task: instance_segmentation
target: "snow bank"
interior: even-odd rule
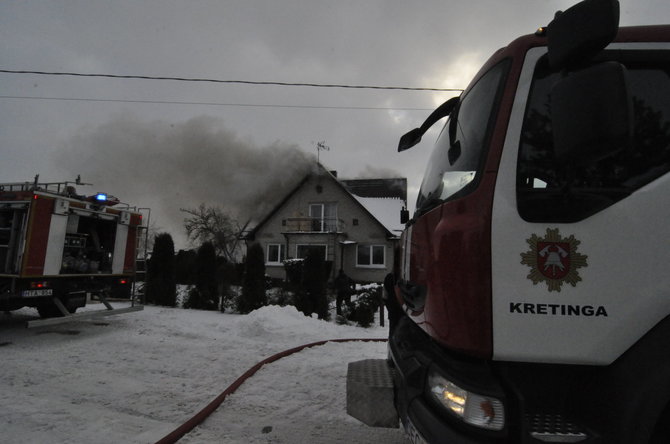
[[[348,325],[340,325],[305,315],[292,306],[266,306],[247,315],[238,317],[235,329],[236,335],[241,338],[251,339],[260,341],[264,339],[268,343],[276,343],[280,341],[288,348],[312,342],[330,339],[355,338],[384,338],[388,335],[386,328],[376,326],[366,329]]]
[[[329,322],[304,315],[293,306],[266,306],[252,312],[238,320],[237,327],[237,334],[241,336],[270,340],[276,340],[278,335],[287,338],[303,338],[307,340],[311,338],[315,340],[327,339],[331,337],[341,337],[350,331]],[[359,328],[355,333],[360,334]]]

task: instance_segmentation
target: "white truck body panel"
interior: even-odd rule
[[[493,352],[495,360],[555,363],[605,365],[611,363],[670,312],[670,275],[668,268],[670,257],[670,173],[660,177],[604,210],[576,223],[528,223],[519,216],[516,199],[516,169],[522,123],[535,64],[547,48],[534,48],[527,53],[508,128],[499,172],[494,196],[492,234],[492,276]],[[521,254],[531,251],[528,240],[533,236],[544,237],[548,229],[557,229],[563,239],[573,236],[578,241],[577,252],[586,256],[586,265],[576,270],[580,279],[574,286],[564,281],[559,290],[550,291],[546,282],[533,283],[529,276],[531,268],[522,262]],[[609,48],[642,49],[670,49],[669,44],[616,44]]]
[[[116,233],[113,257],[112,262],[112,274],[121,274],[123,271],[126,249],[128,233],[128,225],[118,224],[116,227]]]
[[[68,221],[68,215],[52,214],[51,217],[48,242],[45,256],[44,275],[57,275],[60,273],[63,260],[63,253]]]

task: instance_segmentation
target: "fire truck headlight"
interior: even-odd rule
[[[433,399],[450,413],[467,423],[484,429],[498,431],[503,429],[505,420],[503,403],[497,398],[482,395],[468,391],[458,386],[444,377],[432,371],[429,375],[428,380],[428,390]]]

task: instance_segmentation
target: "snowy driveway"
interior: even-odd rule
[[[32,312],[26,309],[11,316],[0,315],[0,352],[2,356],[2,376],[0,380],[0,404],[2,408],[0,434],[4,443],[119,443],[154,443],[196,413],[255,363],[278,352],[303,344],[326,339],[385,337],[385,329],[366,329],[337,325],[305,317],[293,308],[267,307],[245,316],[191,310],[147,307],[144,311],[102,319],[27,330],[20,325]],[[360,359],[385,357],[385,343],[329,343],[305,350],[266,366],[248,380],[201,425],[181,439],[179,443],[405,443],[400,430],[370,428],[347,416],[345,410],[346,363]]]

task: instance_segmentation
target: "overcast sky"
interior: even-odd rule
[[[399,136],[422,123],[432,109],[454,94],[440,92],[313,88],[52,76],[0,73],[0,182],[29,181],[38,173],[43,181],[73,180],[78,174],[97,189],[106,191],[133,205],[153,208],[152,219],[159,227],[171,232],[182,248],[179,208],[193,208],[202,202],[227,207],[247,217],[266,211],[276,197],[264,190],[283,192],[317,153],[316,144],[322,141],[331,149],[320,152],[320,162],[343,177],[407,176],[413,201],[435,133],[430,133],[416,149],[398,155],[396,151]],[[446,88],[463,88],[493,51],[549,22],[556,10],[568,8],[574,1],[552,0],[385,1],[379,0],[237,0],[135,0],[83,1],[3,0],[0,5],[0,69],[280,82]],[[621,25],[670,23],[670,3],[666,0],[621,0]]]

